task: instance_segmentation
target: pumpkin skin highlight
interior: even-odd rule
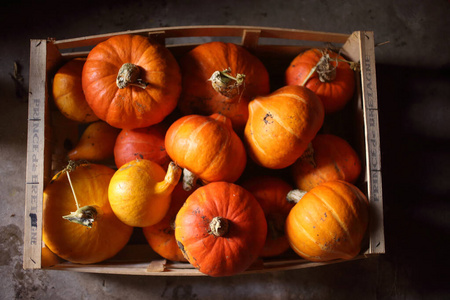
[[[285,222],[288,215],[295,203],[289,202],[286,198],[287,195],[292,189],[291,185],[279,178],[271,176],[256,176],[242,183],[242,187],[243,187],[254,195],[256,199],[261,206],[264,212],[268,226],[267,237],[263,248],[260,254],[261,257],[272,257],[280,255],[290,249],[290,245],[284,232]]]
[[[99,119],[88,104],[85,97],[82,87],[82,72],[85,61],[83,58],[76,58],[65,63],[56,73],[53,79],[52,92],[54,101],[57,107],[62,114],[69,119],[82,123],[88,123],[96,121]]]
[[[178,104],[178,106],[185,115],[191,114],[210,115],[214,113],[219,113],[226,116],[231,119],[234,130],[240,134],[243,130],[248,117],[248,102],[256,96],[268,94],[270,90],[269,75],[267,70],[261,61],[243,47],[232,43],[216,42],[200,44],[180,59],[180,65],[182,72],[182,82],[183,87]],[[235,77],[239,74],[245,74],[244,84],[239,87],[237,94],[230,97],[215,90],[211,84],[210,79],[214,72],[226,70],[231,69],[231,75]]]
[[[323,55],[321,49],[311,49],[301,53],[295,57],[285,72],[286,85],[301,85],[306,87],[318,95],[323,103],[326,115],[342,110],[349,100],[352,98],[355,91],[355,75],[349,64],[345,62],[343,57],[331,51],[326,52],[330,57],[330,67],[336,67],[335,79],[327,80],[321,80],[319,75],[316,70],[308,80],[308,77],[311,71],[317,64]],[[336,58],[340,60],[336,63]]]
[[[346,181],[351,183],[355,183],[361,172],[361,163],[357,153],[347,141],[338,136],[330,134],[318,134],[312,141],[313,156],[303,156],[292,165],[292,176],[298,189],[308,191],[326,181],[341,180]]]
[[[367,229],[369,218],[369,204],[367,198],[356,186],[344,181],[329,181],[315,187],[303,196],[290,212],[286,221],[286,234],[292,249],[299,255],[308,260],[321,262],[339,259],[349,260],[355,257],[360,252],[362,240]]]
[[[214,114],[210,116],[190,115],[182,117],[173,123],[169,128],[166,134],[165,141],[166,150],[173,161],[176,161],[179,166],[187,169],[205,182],[223,181],[234,182],[240,177],[244,170],[246,163],[246,152],[243,143],[233,130],[229,119],[222,115],[218,114]]]
[[[147,127],[160,122],[173,111],[176,106],[181,89],[181,73],[177,62],[169,50],[163,46],[154,42],[142,36],[126,34],[112,37],[105,41],[98,44],[90,51],[83,69],[82,78],[82,86],[88,103],[98,117],[116,128],[127,129]],[[116,83],[119,71],[124,64],[134,64],[140,72],[139,79],[148,84],[145,88],[138,86],[130,85],[120,89]]]
[[[169,208],[171,200],[171,194],[180,179],[181,173],[181,169],[174,163],[170,163],[167,172],[158,164],[149,160],[136,160],[125,164],[117,170],[111,180],[108,190],[108,195],[111,206],[115,214],[121,221],[130,226],[137,227],[145,227],[153,225],[161,221],[166,214]]]
[[[43,241],[50,250],[60,257],[73,263],[88,264],[100,262],[112,257],[120,251],[127,243],[132,234],[133,228],[121,222],[113,212],[108,201],[108,187],[110,180],[114,173],[114,169],[98,164],[85,164],[77,167],[74,171],[70,172],[70,176],[80,207],[90,205],[98,208],[99,216],[98,220],[94,221],[91,229],[61,218],[77,209],[66,173],[61,172],[55,175],[44,191],[43,210]]]
[[[244,133],[244,139],[246,143],[246,148],[249,155],[257,164],[270,169],[281,169],[292,165],[304,152],[323,124],[324,116],[323,106],[319,98],[306,87],[294,86],[286,86],[279,89],[267,96],[258,97],[249,103],[249,118],[246,125]]]
[[[205,186],[199,187],[186,201],[176,216],[175,225],[175,237],[187,260],[201,272],[213,277],[228,276],[234,275],[244,271],[256,260],[264,244],[267,232],[267,225],[263,210],[252,194],[240,186],[232,183],[222,182],[214,182]],[[216,217],[221,217],[227,220],[227,230],[224,235],[220,236],[213,235],[209,224]]]
[[[169,260],[176,261],[187,262],[187,261],[177,243],[175,237],[175,219],[178,212],[188,197],[192,194],[193,190],[189,191],[185,191],[183,188],[182,183],[179,183],[174,189],[172,193],[172,200],[168,211],[165,217],[161,221],[154,225],[142,228],[144,235],[147,241],[153,250],[161,256]]]

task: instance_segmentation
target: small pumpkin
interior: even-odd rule
[[[267,70],[261,61],[243,47],[232,43],[218,42],[209,42],[197,46],[180,59],[180,65],[182,72],[182,91],[178,106],[185,115],[191,114],[210,115],[214,113],[220,113],[231,119],[235,132],[242,132],[248,117],[248,102],[256,96],[270,93],[269,75]]]
[[[85,164],[77,165],[71,162],[67,168],[56,174],[44,190],[43,209],[43,240],[46,246],[57,256],[74,263],[89,264],[103,261],[114,256],[126,245],[132,234],[133,228],[121,222],[113,212],[108,200],[108,187],[115,170],[101,164]]]
[[[272,169],[281,169],[289,166],[295,162],[304,152],[323,124],[324,116],[323,105],[317,96],[307,88],[299,86],[292,85],[283,87],[266,96],[261,96],[256,98],[249,103],[249,118],[246,125],[244,133],[244,137],[249,155],[256,163],[264,167]]]
[[[292,189],[291,185],[285,181],[277,177],[269,176],[256,176],[242,183],[243,187],[254,195],[264,211],[268,228],[265,244],[260,254],[261,257],[273,257],[285,253],[290,247],[284,231],[285,223],[287,217],[290,211],[295,204],[287,200],[287,195]]]
[[[190,115],[182,117],[173,123],[169,128],[166,134],[165,141],[166,150],[172,160],[177,162],[180,167],[184,168],[184,173],[183,180],[185,183],[185,188],[189,189],[195,186],[196,178],[199,178],[206,183],[210,182],[219,181],[235,182],[241,175],[245,169],[246,161],[246,152],[243,143],[232,128],[229,118],[217,113],[210,116]]]
[[[165,169],[167,168],[170,162],[170,158],[165,149],[164,140],[167,127],[161,123],[159,123],[148,127],[132,129],[123,129],[118,135],[114,147],[114,157],[117,168],[119,168],[126,163],[136,159],[144,159],[151,160],[159,164]]]
[[[98,120],[98,118],[88,104],[85,97],[82,87],[82,72],[85,61],[85,58],[76,58],[66,62],[56,73],[53,79],[52,90],[54,102],[61,113],[69,119],[82,123],[90,123]]]
[[[298,85],[305,86],[317,94],[323,103],[326,114],[334,113],[342,109],[353,96],[355,89],[355,75],[350,65],[343,57],[332,51],[313,48],[301,53],[293,59],[285,73],[286,85]]]
[[[362,240],[367,229],[369,218],[369,203],[364,194],[355,186],[348,182],[336,180],[338,181],[329,181],[315,187],[301,197],[297,204],[293,207],[286,220],[285,231],[290,245],[297,254],[310,261],[328,261],[338,259],[352,259],[360,252]]]
[[[171,200],[171,194],[180,179],[181,174],[181,170],[175,163],[171,162],[166,172],[161,166],[154,162],[149,160],[135,160],[123,165],[115,173],[111,180],[108,190],[108,196],[112,209],[118,218],[124,223],[130,226],[137,227],[145,227],[153,225],[161,221],[166,214],[169,208]]]
[[[308,149],[291,167],[293,178],[298,189],[308,191],[314,187],[326,181],[343,180],[351,183],[355,183],[361,172],[361,162],[358,155],[351,145],[345,140],[337,135],[329,134],[318,134],[312,141]]]
[[[167,48],[140,35],[125,34],[112,37],[105,41],[98,44],[90,51],[82,71],[82,86],[88,103],[97,116],[112,126],[123,129],[147,127],[160,122],[173,111],[176,106],[181,89],[181,73],[178,63]]]
[[[120,131],[120,129],[111,126],[105,122],[101,121],[97,121],[88,125],[81,136],[78,142],[72,150],[68,152],[68,160],[78,160],[99,161],[106,160],[113,157],[114,153],[114,146],[118,135]]]
[[[168,211],[165,217],[161,221],[154,225],[142,228],[144,235],[147,241],[153,250],[161,256],[169,260],[187,262],[187,261],[177,243],[175,237],[175,219],[178,212],[188,197],[192,194],[193,190],[189,191],[185,191],[180,182],[174,189],[172,193],[172,200]]]
[[[175,237],[179,246],[187,260],[201,272],[214,277],[235,275],[246,270],[257,258],[265,242],[267,231],[267,225],[263,210],[252,194],[240,186],[232,183],[222,182],[214,182],[198,188],[190,195],[176,216],[175,225]]]

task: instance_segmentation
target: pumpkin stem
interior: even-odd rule
[[[208,233],[213,235],[217,237],[219,237],[223,236],[228,233],[229,225],[229,221],[226,219],[222,217],[214,217],[209,224],[210,230]]]
[[[77,209],[75,212],[71,212],[69,215],[63,216],[63,218],[71,222],[72,222],[91,228],[94,221],[98,219],[98,218],[101,213],[98,207],[88,205]]]
[[[122,89],[128,86],[128,85],[140,87],[140,88],[144,89],[150,84],[148,83],[143,81],[140,77],[141,70],[140,70],[139,66],[130,63],[126,63],[122,65],[122,66],[119,70],[116,80],[117,88]]]
[[[337,56],[335,60],[336,64],[334,67],[330,62],[331,59],[329,55],[328,50],[324,50],[321,57],[315,66],[313,67],[308,75],[303,82],[302,85],[303,87],[307,83],[315,72],[317,72],[319,80],[322,82],[329,82],[333,81],[336,77],[336,71],[339,59],[338,61]]]
[[[179,166],[175,163],[171,161],[168,167],[167,172],[163,181],[157,183],[155,187],[155,189],[156,193],[161,194],[168,192],[172,192],[175,185],[176,186],[177,185],[181,176],[181,170]]]
[[[184,168],[183,171],[183,188],[185,191],[189,191],[193,189],[196,185],[197,184],[198,176],[197,176],[186,168]]]
[[[238,95],[240,91],[240,87],[243,85],[245,86],[245,74],[237,74],[235,78],[231,74],[231,69],[229,68],[222,71],[215,71],[212,75],[208,80],[212,82],[213,89],[219,93],[228,98],[233,98]]]
[[[294,189],[287,193],[286,200],[290,203],[298,203],[301,199],[307,192],[307,191],[302,190],[298,189]]]

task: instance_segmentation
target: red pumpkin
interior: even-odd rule
[[[243,183],[242,186],[254,195],[264,211],[268,227],[267,236],[264,246],[260,254],[261,257],[271,257],[279,255],[287,251],[290,247],[284,231],[285,221],[290,211],[295,204],[287,200],[286,196],[292,189],[291,185],[279,178],[270,176],[257,176]]]
[[[147,127],[160,122],[176,107],[181,88],[181,73],[177,62],[169,50],[163,46],[154,42],[143,36],[126,34],[112,37],[107,40],[96,45],[89,53],[82,72],[82,86],[88,103],[98,117],[115,127],[126,129]]]
[[[144,159],[153,161],[160,165],[166,170],[170,162],[170,158],[166,152],[164,143],[165,133],[167,129],[165,125],[159,123],[145,128],[127,129],[122,130],[117,137],[114,147],[114,153],[115,163],[118,169],[119,168],[126,163],[136,159]]]
[[[299,159],[291,167],[294,180],[298,189],[308,191],[320,184],[327,181],[339,180],[343,180],[351,183],[355,183],[361,172],[361,163],[357,153],[347,141],[338,136],[330,134],[318,134],[313,140],[311,144],[311,148]]]
[[[218,114],[214,114],[210,116],[190,115],[180,118],[171,125],[168,130],[165,139],[166,150],[170,157],[174,161],[181,167],[185,169],[184,172],[191,172],[195,177],[207,182],[221,181],[234,182],[239,178],[243,172],[246,164],[246,154],[244,146],[241,140],[233,130],[229,119],[222,115]],[[192,182],[186,182],[187,187],[193,184]],[[186,176],[182,179],[186,181]]]
[[[187,260],[201,272],[213,277],[234,275],[244,271],[256,260],[265,242],[267,231],[267,225],[263,210],[251,193],[239,186],[231,183],[221,182],[215,182],[199,188],[189,197],[178,213],[175,222],[175,236],[179,246]]]
[[[331,51],[316,49],[311,49],[299,54],[292,62],[285,72],[286,85],[297,85],[304,86],[316,93],[323,102],[325,113],[329,114],[341,110],[352,97],[355,90],[355,78],[354,71],[350,68],[350,64],[341,56]]]
[[[185,114],[191,114],[210,115],[214,113],[220,113],[231,119],[235,132],[242,132],[248,117],[248,102],[256,96],[268,94],[270,90],[268,71],[260,60],[241,46],[232,43],[216,42],[211,42],[199,45],[185,55],[180,61],[180,65],[182,72],[183,89],[179,101],[179,108]]]
[[[328,261],[338,259],[352,259],[360,252],[362,240],[367,229],[369,217],[369,204],[367,198],[356,186],[344,181],[330,181],[317,186],[305,194],[292,209],[286,220],[285,231],[292,249],[303,258],[313,261]]]
[[[304,152],[323,124],[324,116],[323,106],[319,98],[311,91],[304,87],[292,85],[283,87],[279,89],[267,96],[257,97],[249,103],[249,118],[244,133],[247,150],[251,158],[258,164],[264,167],[272,169],[279,169],[287,167],[294,163]]]

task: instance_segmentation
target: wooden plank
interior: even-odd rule
[[[261,32],[261,30],[253,30],[245,29],[243,32],[242,40],[241,44],[249,50],[251,51],[255,50],[258,46],[258,43]]]
[[[47,44],[46,40],[30,40],[30,68],[29,91],[28,116],[27,154],[26,177],[25,204],[24,231],[24,244],[23,267],[26,269],[37,269],[41,268],[42,230],[42,210],[44,179],[44,165],[45,137],[47,85],[46,65],[47,57]]]
[[[374,254],[381,253],[385,253],[385,244],[383,218],[383,206],[381,176],[381,162],[380,141],[378,117],[378,105],[376,83],[376,78],[374,50],[374,32],[366,31],[359,32],[360,46],[361,80],[364,111],[365,129],[366,161],[367,165],[366,172],[368,187],[368,198],[370,202],[370,222],[369,226],[370,238],[368,253]]]

